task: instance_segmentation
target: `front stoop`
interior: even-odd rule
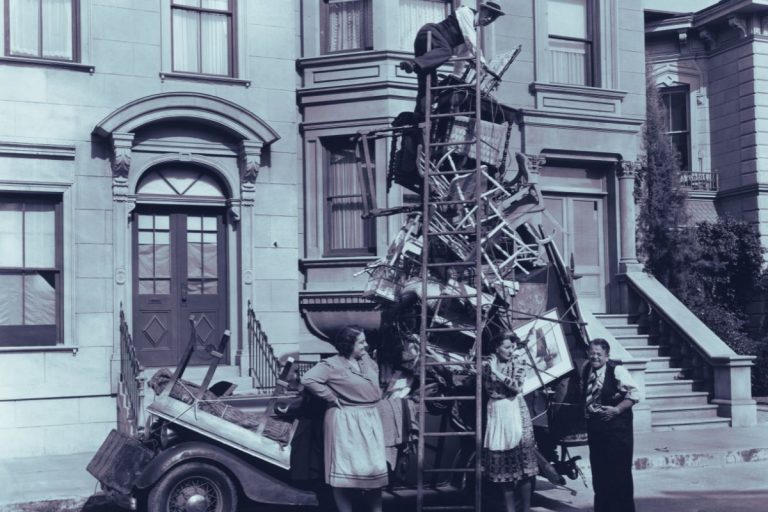
[[[651,425],[653,431],[692,430],[728,427],[731,423],[729,418],[717,417],[718,406],[709,402],[709,393],[704,390],[705,382],[687,377],[693,373],[691,368],[683,366],[673,347],[657,336],[645,333],[641,325],[630,320],[630,316],[625,314],[599,314],[595,315],[622,346],[634,357],[649,360],[645,373],[646,402],[651,410]]]

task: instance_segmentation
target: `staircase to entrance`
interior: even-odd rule
[[[632,317],[627,314],[599,314],[594,316],[599,319],[617,341],[635,358],[648,359],[645,374],[645,399],[651,411],[651,426],[654,431],[713,428],[722,428],[730,425],[730,418],[718,417],[718,406],[710,403],[709,381],[698,374],[692,362],[683,355],[680,349],[661,333],[652,333],[646,318],[640,317]]]

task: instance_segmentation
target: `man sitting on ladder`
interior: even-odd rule
[[[431,77],[431,82],[435,82],[435,70],[450,59],[455,54],[460,57],[466,57],[473,56],[478,50],[476,27],[488,25],[504,14],[499,4],[490,1],[481,3],[477,10],[463,5],[441,22],[426,24],[419,29],[414,41],[414,49],[415,59],[411,61],[404,61],[400,63],[400,68],[409,73],[416,72],[418,76],[418,86],[415,113],[418,121],[423,120],[426,110],[425,100],[427,83],[427,76]],[[428,35],[431,31],[431,50],[427,51]],[[493,72],[486,67],[484,58],[481,53],[481,61],[487,72]]]

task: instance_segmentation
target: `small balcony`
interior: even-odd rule
[[[692,191],[710,191],[714,192],[718,190],[718,175],[717,171],[703,172],[688,172],[682,171],[680,177],[681,185],[686,188]]]

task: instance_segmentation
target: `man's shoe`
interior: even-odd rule
[[[416,63],[413,61],[401,61],[399,64],[399,68],[407,73],[414,73],[416,70]]]

